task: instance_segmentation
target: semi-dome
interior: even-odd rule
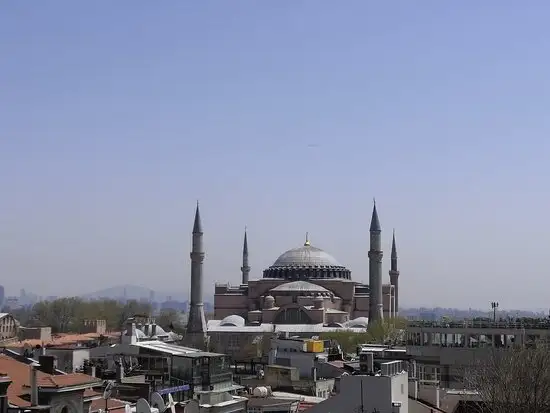
[[[269,278],[293,280],[322,279],[351,279],[351,272],[343,266],[331,255],[322,249],[312,246],[306,235],[306,241],[303,246],[288,250],[278,257],[274,264],[264,271],[263,278]]]
[[[330,291],[322,286],[318,285],[305,281],[295,281],[282,284],[270,290],[270,292],[279,293],[297,292],[306,293],[330,293]]]
[[[354,319],[349,321],[346,325],[346,327],[351,328],[367,328],[368,324],[368,318],[366,317],[358,317]]]
[[[245,322],[244,318],[238,315],[230,315],[226,317],[220,322],[220,326],[228,326],[241,327],[245,326]]]

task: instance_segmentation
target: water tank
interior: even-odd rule
[[[258,387],[256,387],[253,391],[253,396],[256,397],[267,397],[268,395],[268,391],[266,387],[262,386]]]

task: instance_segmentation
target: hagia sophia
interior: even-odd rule
[[[307,236],[304,245],[289,250],[280,255],[270,267],[264,270],[262,279],[249,279],[250,272],[247,236],[245,230],[242,259],[242,280],[240,285],[216,284],[214,300],[214,320],[209,320],[207,329],[202,302],[202,263],[204,259],[200,213],[197,205],[193,230],[193,249],[191,253],[191,300],[187,336],[189,344],[200,345],[201,340],[206,340],[206,333],[243,330],[266,330],[282,326],[318,326],[317,330],[345,328],[350,329],[367,329],[372,323],[397,316],[399,299],[399,275],[395,237],[393,233],[389,283],[383,283],[382,271],[381,228],[377,210],[374,203],[370,228],[370,248],[368,252],[369,268],[369,284],[353,281],[351,271],[325,251],[312,245]]]

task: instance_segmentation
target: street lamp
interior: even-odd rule
[[[499,303],[497,302],[491,302],[491,307],[493,311],[493,321],[496,322],[496,312],[499,306]]]

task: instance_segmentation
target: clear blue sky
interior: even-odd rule
[[[543,1],[343,1],[116,1],[76,2],[68,1],[4,2],[0,7],[0,263],[1,282],[11,294],[23,287],[42,295],[79,293],[131,282],[159,290],[188,291],[190,236],[196,199],[200,199],[207,251],[205,291],[212,293],[214,281],[238,283],[243,227],[248,225],[253,278],[258,277],[284,250],[300,245],[307,230],[313,244],[327,250],[352,270],[354,280],[367,281],[368,230],[373,196],[377,199],[384,237],[386,281],[392,227],[396,228],[400,260],[402,305],[486,307],[495,299],[505,308],[541,308],[547,306],[550,224],[548,218],[550,103],[550,3]]]

